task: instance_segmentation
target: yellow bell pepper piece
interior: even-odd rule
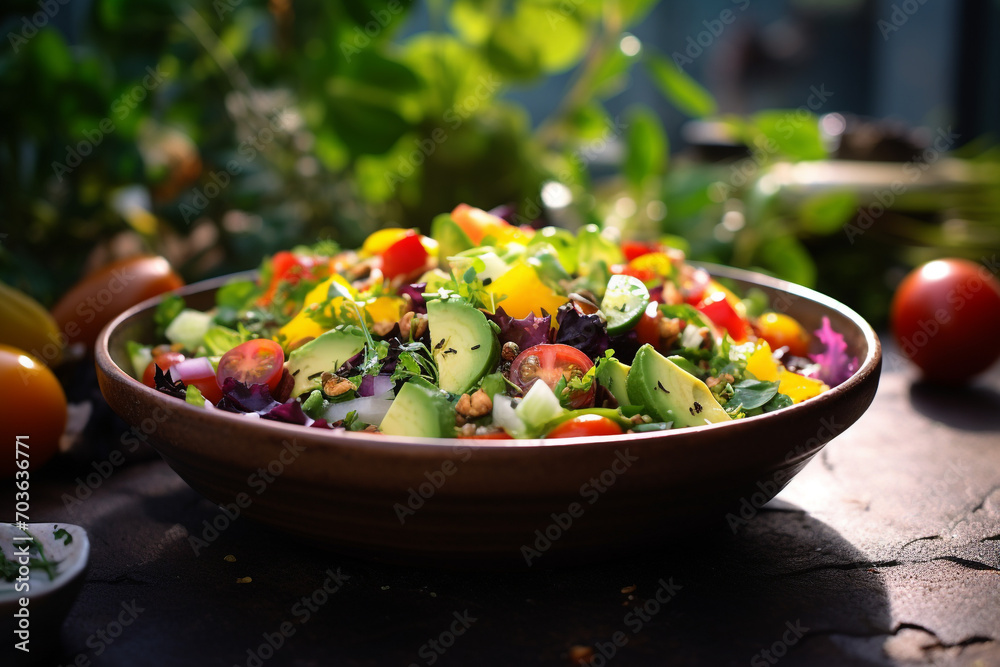
[[[373,322],[398,321],[402,316],[402,310],[404,306],[404,301],[401,297],[391,296],[382,296],[371,300],[365,303],[363,310],[370,316]]]
[[[506,272],[487,286],[486,290],[497,297],[504,295],[507,297],[495,304],[503,309],[509,315],[518,319],[527,317],[530,312],[538,316],[542,316],[542,309],[552,316],[554,321],[557,309],[568,301],[567,297],[559,294],[541,280],[533,267],[523,261],[518,261]]]
[[[392,245],[406,236],[410,231],[409,229],[399,228],[385,228],[374,232],[367,237],[362,246],[361,251],[362,256],[368,257],[381,254]]]
[[[779,385],[779,392],[787,395],[792,399],[793,403],[798,403],[809,398],[816,396],[830,388],[827,385],[819,380],[803,376],[785,369],[781,369],[779,373],[780,384]]]
[[[747,363],[746,370],[754,375],[758,380],[772,382],[778,380],[778,367],[777,363],[774,359],[769,345],[766,341],[762,341],[755,351],[749,357]]]
[[[286,344],[290,345],[301,339],[317,337],[326,331],[310,315],[328,301],[331,285],[336,284],[342,294],[355,298],[357,293],[347,280],[337,274],[315,286],[306,296],[302,310],[279,330],[277,338],[283,338]],[[331,316],[343,302],[343,297],[338,297],[329,302],[324,310],[324,315]]]

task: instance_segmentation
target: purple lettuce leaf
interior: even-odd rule
[[[261,418],[286,423],[301,425],[309,425],[314,421],[303,412],[301,405],[297,400],[290,400],[289,402],[275,406],[267,412],[261,415]]]
[[[501,328],[498,337],[501,345],[507,342],[514,342],[521,351],[536,345],[550,342],[551,315],[546,314],[542,317],[536,317],[534,313],[530,313],[526,318],[519,319],[508,316],[500,305],[494,314],[486,314],[487,318],[497,324]]]
[[[638,340],[638,334],[634,328],[625,333],[610,338],[609,347],[614,350],[614,357],[626,365],[631,365],[638,350],[641,345]]]
[[[832,328],[829,318],[824,316],[821,328],[814,332],[817,338],[826,348],[823,352],[809,355],[811,360],[819,365],[816,377],[832,387],[839,385],[850,377],[857,369],[859,365],[857,357],[849,358],[846,353],[847,345],[842,335],[837,332]]]
[[[233,378],[227,378],[224,383],[222,389],[223,396],[217,405],[218,409],[239,413],[257,413],[262,415],[275,407],[281,404],[274,400],[267,384],[257,384],[247,385]]]
[[[165,373],[159,366],[154,364],[154,388],[158,391],[182,400],[186,399],[186,388],[184,384],[181,380],[171,381],[169,373]]]
[[[592,359],[596,358],[604,353],[611,345],[605,322],[598,313],[585,315],[570,302],[560,307],[557,314],[557,320],[559,327],[554,342],[572,346],[579,349]]]
[[[426,303],[423,294],[426,290],[427,286],[427,282],[423,282],[405,285],[399,288],[398,292],[400,296],[407,295],[411,298],[414,312],[421,314],[426,314]]]

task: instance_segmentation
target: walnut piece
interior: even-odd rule
[[[324,372],[321,378],[322,389],[324,394],[333,397],[341,395],[349,391],[357,390],[357,386],[349,380],[335,375],[329,372]]]
[[[458,401],[456,405],[456,410],[457,416],[463,418],[463,422],[472,419],[478,418],[484,416],[492,411],[493,407],[492,400],[486,392],[480,389],[473,394],[463,394]]]

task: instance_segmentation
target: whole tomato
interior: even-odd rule
[[[161,257],[143,256],[119,260],[94,271],[83,278],[64,295],[52,309],[52,314],[59,328],[70,344],[82,342],[90,352],[102,328],[115,317],[132,306],[154,296],[183,286],[184,282],[171,268],[167,260]]]
[[[34,470],[48,461],[57,452],[59,440],[65,428],[67,417],[67,404],[63,390],[52,372],[37,358],[22,350],[5,345],[0,345],[0,406],[3,416],[0,420],[0,479],[14,477],[16,472],[19,480],[27,479],[27,470]]]
[[[894,336],[903,353],[917,365],[928,379],[949,384],[961,383],[988,368],[1000,355],[1000,347],[997,343],[997,333],[1000,329],[1000,283],[993,274],[982,265],[962,259],[943,259],[930,262],[914,270],[902,282],[897,290],[891,306],[891,319]]]

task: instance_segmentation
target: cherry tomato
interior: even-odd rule
[[[181,361],[185,361],[185,355],[179,352],[167,348],[162,350],[153,349],[152,360],[143,373],[142,382],[150,387],[155,387],[155,366],[159,366],[161,370],[165,372],[170,368]]]
[[[767,341],[773,351],[785,346],[793,356],[806,357],[809,351],[810,335],[798,321],[787,315],[773,312],[763,314],[757,319],[756,326],[758,337]]]
[[[660,342],[659,323],[661,316],[658,309],[660,304],[655,301],[651,301],[636,326],[635,329],[640,344],[649,344],[656,348],[658,347]]]
[[[394,278],[416,272],[426,265],[428,254],[420,239],[420,235],[410,230],[408,234],[388,247],[382,255],[383,262],[382,271],[383,275],[390,280]]]
[[[220,388],[230,376],[247,385],[258,384],[267,384],[272,392],[276,389],[281,378],[284,360],[283,350],[279,344],[269,339],[254,339],[240,344],[230,350],[223,355],[218,365],[216,377]]]
[[[695,306],[696,310],[704,314],[714,323],[719,326],[724,327],[735,342],[739,343],[747,340],[748,322],[741,317],[727,299],[725,292],[713,292]]]
[[[522,351],[512,362],[509,376],[511,380],[526,392],[535,381],[541,380],[554,390],[560,379],[564,378],[568,381],[574,377],[582,377],[593,365],[592,361],[581,351],[571,346],[563,344],[539,344]],[[569,404],[571,408],[576,409],[593,405],[595,389],[593,386],[585,392],[578,391],[571,393]]]
[[[52,309],[52,315],[70,343],[82,343],[91,352],[99,333],[108,322],[125,310],[147,299],[182,286],[184,282],[171,268],[167,260],[161,257],[143,256],[116,261],[85,276],[62,297]]]
[[[40,360],[17,348],[0,344],[0,407],[4,415],[0,422],[0,479],[18,476],[18,480],[28,479],[25,470],[34,470],[48,461],[57,452],[60,437],[64,431],[67,419],[66,398],[59,383],[53,374]],[[24,469],[19,466],[17,461],[26,461]]]
[[[626,262],[630,262],[640,256],[659,251],[658,244],[636,241],[623,241],[621,246]]]
[[[316,278],[316,267],[327,265],[327,258],[319,258],[297,255],[288,251],[280,251],[271,258],[271,278],[267,290],[258,300],[258,304],[267,305],[271,303],[280,283],[285,282],[294,285],[303,279],[311,279]]]
[[[914,270],[902,282],[897,290],[891,306],[891,322],[894,335],[903,353],[922,369],[926,378],[946,383],[960,383],[988,368],[1000,355],[1000,347],[997,343],[997,333],[1000,329],[1000,282],[983,266],[966,260],[944,259],[930,262]]]
[[[623,434],[621,427],[611,419],[598,415],[592,414],[588,415],[582,415],[566,421],[558,425],[547,434],[545,438],[591,437]]]

